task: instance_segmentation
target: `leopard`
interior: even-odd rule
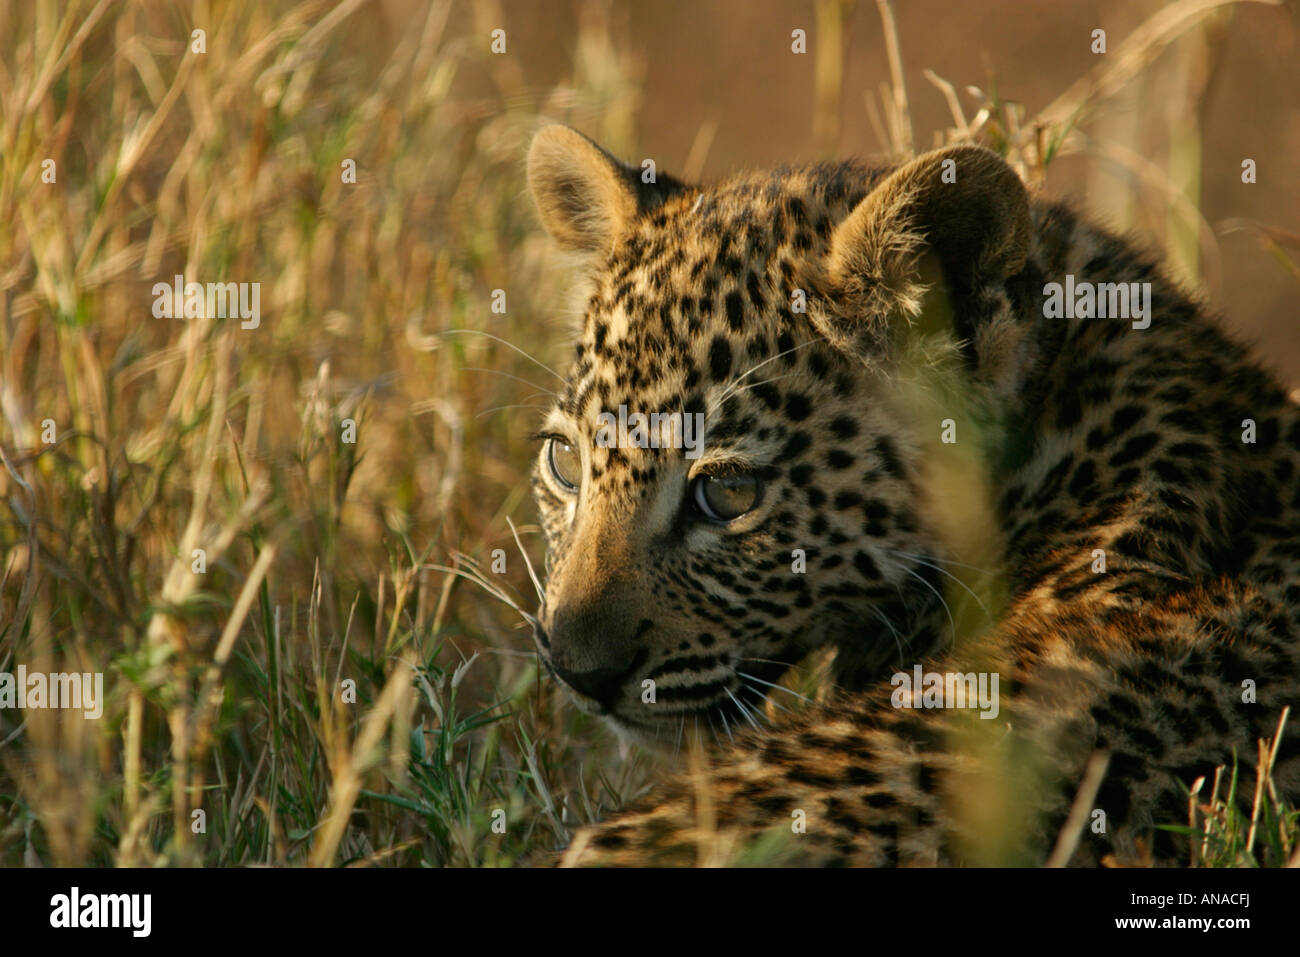
[[[532,136],[526,175],[541,224],[572,270],[573,359],[540,430],[531,479],[546,547],[546,574],[532,636],[541,662],[579,708],[602,718],[622,740],[676,760],[644,796],[572,835],[563,865],[697,865],[722,848],[730,861],[769,846],[780,864],[874,866],[1189,864],[1189,840],[1167,825],[1187,825],[1190,787],[1235,767],[1238,795],[1249,796],[1262,739],[1278,801],[1300,797],[1300,723],[1285,717],[1300,695],[1300,411],[1277,377],[1139,241],[1090,222],[1069,203],[1041,196],[1001,154],[969,141],[882,163],[851,160],[793,164],[693,185],[644,163],[631,166],[570,126],[545,124]],[[972,679],[988,677],[997,702],[981,711],[958,692]],[[824,693],[799,694],[788,676],[817,665]],[[693,448],[669,423],[703,423]]]

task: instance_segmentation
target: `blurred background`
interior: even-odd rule
[[[1247,225],[1250,221],[1288,231],[1293,261],[1300,208],[1300,56],[1295,5],[1183,3],[1137,0],[1059,3],[1052,0],[991,0],[974,5],[930,0],[898,0],[892,5],[916,149],[930,149],[954,123],[945,95],[925,74],[930,72],[953,85],[969,120],[982,101],[964,92],[973,84],[989,97],[1013,103],[1027,125],[1090,71],[1109,64],[1145,22],[1169,23],[1172,42],[1140,51],[1132,78],[1123,77],[1082,116],[1082,137],[1052,163],[1044,185],[1049,195],[1070,198],[1099,219],[1167,252],[1189,284],[1197,286],[1293,385],[1300,385],[1300,338],[1294,327],[1295,272],[1288,278],[1260,248],[1269,241]],[[615,111],[607,103],[570,105],[562,117],[634,158],[653,156],[662,168],[715,178],[735,169],[836,156],[888,153],[891,145],[881,92],[893,75],[876,2],[756,2],[713,0],[589,7],[504,1],[475,7],[480,31],[500,22],[526,37],[498,82],[545,86],[572,77],[575,64],[599,77],[592,50],[575,42],[583,24],[596,20],[629,54],[630,85]],[[802,27],[810,40],[806,56],[791,55],[791,31]],[[1256,159],[1259,181],[1252,187],[1240,182],[1242,159]],[[1094,54],[1092,32],[1106,30],[1107,54]],[[408,5],[395,0],[386,6],[400,22]],[[1199,213],[1201,235],[1188,234],[1188,217]]]
[[[537,605],[523,552],[542,565],[527,480],[535,426],[572,346],[564,267],[535,223],[521,163],[529,136],[544,119],[571,123],[624,157],[696,180],[744,167],[852,154],[897,157],[966,135],[1002,151],[1038,189],[1076,203],[1159,252],[1293,388],[1300,385],[1300,342],[1291,305],[1300,286],[1300,62],[1294,6],[1258,3],[849,1],[543,2],[37,0],[0,5],[0,670],[104,672],[108,700],[97,722],[71,711],[0,710],[0,864],[249,864],[508,865],[544,859],[578,825],[642,792],[653,769],[563,702],[536,670],[525,616]],[[180,273],[194,282],[260,282],[261,326],[214,318],[155,319],[151,287]],[[1257,183],[1242,184],[1245,158],[1256,161]]]

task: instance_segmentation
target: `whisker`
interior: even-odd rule
[[[792,666],[789,662],[785,662],[776,660],[744,656],[739,656],[734,660],[741,661],[751,661],[779,665],[788,670],[793,670],[802,677],[805,669],[802,665],[796,666]],[[831,682],[824,682],[824,687],[836,692],[844,692],[847,690],[844,686]],[[789,689],[779,686],[788,691]]]
[[[990,575],[996,574],[994,570],[933,555],[916,554],[897,549],[889,548],[890,551],[908,558],[923,559],[957,567],[961,567],[977,571]]]
[[[907,554],[891,549],[885,549],[911,558],[918,563],[926,566],[946,576],[956,583],[970,595],[991,622],[994,618],[979,597],[968,585],[946,570],[922,557]]]
[[[781,381],[785,379],[800,376],[799,371],[793,371],[764,380],[748,383],[734,390],[732,394],[748,389],[752,389],[765,384]]]
[[[735,695],[728,687],[726,691],[728,695],[737,707],[755,729],[762,730],[749,710]]]
[[[750,661],[758,663],[775,665],[787,668],[793,667],[787,662],[775,659],[771,659],[747,656],[738,656],[735,660],[746,661]]]
[[[938,590],[915,571],[898,562],[894,562],[895,565],[914,578],[931,591],[939,600],[949,618],[954,646],[957,639],[954,619],[951,610],[943,596]]]
[[[889,619],[882,610],[876,607],[872,607],[871,611],[890,631],[895,639],[900,655],[899,663],[901,668],[906,659],[906,655],[901,638],[897,630]]]
[[[451,330],[443,330],[433,335],[468,334],[481,335],[507,346],[545,370],[549,372],[561,381],[565,381],[563,376],[524,350],[506,340],[485,331],[470,329],[455,329]]]
[[[498,411],[523,408],[532,409],[548,409],[552,406],[549,404],[538,404],[520,403],[516,404],[503,405],[490,408],[476,415],[476,419],[480,418]]]
[[[785,692],[793,696],[810,704],[816,704],[813,700],[784,686],[770,682],[753,675],[736,670],[735,674],[768,687]]]
[[[539,581],[536,575],[527,552],[524,550],[517,531],[510,518],[507,516],[507,523],[510,528],[515,542],[523,558],[531,581],[534,587],[539,600],[544,602],[545,598],[544,590]]]
[[[745,372],[735,378],[719,398],[708,410],[711,411],[735,391],[741,381],[767,364],[786,355],[790,354],[813,343],[816,339],[810,339],[805,342],[776,354],[756,364]]]
[[[466,371],[480,372],[494,374],[531,386],[541,392],[558,398],[558,394],[553,391],[548,390],[532,381],[510,373],[500,370],[482,367],[469,367],[461,367]]]
[[[770,378],[740,385],[731,386],[707,408],[706,413],[710,414],[728,398],[740,391],[755,388],[761,385],[782,380],[788,378],[800,376],[798,370]]]
[[[725,713],[719,708],[718,714],[724,724],[724,728],[731,744],[735,744]]]
[[[759,689],[742,680],[742,688],[755,695],[758,699],[760,706],[770,704],[775,708],[788,714],[793,715],[795,712],[781,704]],[[763,715],[764,719],[767,720],[767,716]]]

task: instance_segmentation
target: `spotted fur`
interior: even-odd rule
[[[1094,803],[1110,821],[1104,833],[1086,832],[1072,860],[1186,860],[1186,843],[1154,825],[1186,821],[1186,783],[1241,754],[1246,794],[1257,739],[1273,734],[1283,707],[1300,701],[1300,413],[1273,379],[1132,245],[1082,221],[1065,206],[1035,200],[998,156],[975,146],[948,147],[889,170],[846,161],[740,175],[699,188],[664,177],[652,184],[571,129],[550,126],[537,135],[529,156],[529,182],[548,231],[583,260],[585,306],[573,366],[547,423],[533,482],[547,535],[549,571],[536,636],[540,657],[580,703],[630,738],[665,750],[699,727],[728,745],[605,823],[577,834],[570,863],[695,863],[708,836],[750,846],[763,831],[785,836],[790,862],[871,864],[1042,863],[1064,821],[1090,755],[1109,757]],[[995,722],[966,711],[900,709],[888,676],[921,661],[928,670],[998,673],[1003,706]],[[1043,287],[1070,274],[1090,282],[1151,282],[1152,322],[1143,330],[1122,319],[1046,319]],[[604,448],[595,441],[600,412],[704,412],[704,453],[696,460],[672,449]],[[819,651],[833,653],[831,682],[844,692],[828,704],[769,724],[782,671]],[[760,489],[749,510],[725,524],[702,515],[696,489],[734,487]],[[1300,719],[1280,742],[1274,780],[1293,801],[1300,790]],[[569,489],[551,466],[559,449],[577,480]]]

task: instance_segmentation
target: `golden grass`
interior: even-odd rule
[[[64,864],[506,863],[567,837],[568,829],[639,787],[640,762],[613,771],[608,744],[540,682],[520,615],[438,566],[462,570],[507,548],[508,574],[487,576],[527,607],[533,594],[506,521],[513,515],[530,543],[528,407],[545,399],[551,374],[494,340],[564,343],[546,315],[562,297],[521,186],[520,158],[539,111],[601,113],[627,94],[623,66],[599,16],[588,17],[581,41],[590,63],[563,91],[528,92],[463,36],[472,26],[450,2],[421,6],[415,23],[351,16],[358,4],[233,2],[193,8],[133,0],[121,4],[6,4],[0,11],[0,202],[0,311],[3,588],[0,592],[0,669],[105,671],[109,702],[99,722],[60,711],[0,711],[0,861]],[[261,327],[243,330],[237,320],[154,318],[152,286],[179,273],[188,280],[261,283]],[[206,53],[191,50],[193,28],[206,27]],[[506,834],[490,831],[495,810],[506,812]],[[43,160],[55,161],[56,182],[41,182]],[[508,295],[505,315],[491,310],[497,288]],[[356,682],[355,704],[341,701],[344,680]],[[356,183],[343,182],[345,159],[356,161]],[[205,551],[206,572],[194,573],[194,549]],[[356,422],[355,445],[343,440],[346,419]]]

